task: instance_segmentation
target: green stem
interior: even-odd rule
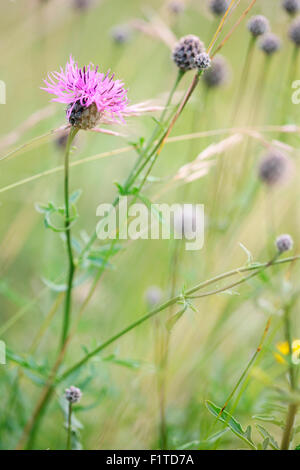
[[[143,151],[139,156],[129,175],[125,181],[123,187],[125,192],[128,192],[132,186],[136,181],[142,171],[149,161],[153,155],[158,149],[162,141],[163,137],[161,137],[152,150],[148,156],[146,155],[149,151],[151,146],[159,134],[160,129],[162,128],[161,124],[164,120],[166,116],[167,111],[176,90],[185,72],[179,71],[177,76],[173,87],[170,92],[169,96],[164,109],[159,120],[159,122],[155,128],[153,133],[146,147]],[[83,258],[84,254],[88,252],[97,238],[96,232],[94,232],[85,246],[82,251],[79,258],[79,263]],[[119,203],[119,195],[113,201],[112,205],[115,209]],[[142,187],[146,180],[147,176],[146,177],[141,184],[139,190]],[[154,161],[148,173],[146,174],[148,175],[154,165]]]
[[[61,349],[64,344],[68,334],[70,322],[71,305],[72,289],[73,280],[74,276],[75,268],[72,249],[71,232],[70,219],[69,196],[69,157],[70,153],[71,145],[79,129],[71,128],[68,138],[65,154],[64,167],[64,189],[65,211],[65,230],[67,249],[67,253],[69,266],[68,270],[67,287],[65,299],[64,315],[63,322],[62,334],[61,343]]]
[[[130,331],[159,313],[182,299],[182,295],[178,295],[145,315],[100,345],[85,356],[78,362],[66,371],[56,380],[56,384],[60,383],[75,371],[80,368],[93,357],[113,343]],[[205,287],[220,280],[224,279],[233,275],[255,270],[255,272],[239,281],[223,288],[203,295],[203,296],[212,295],[228,290],[231,287],[238,285],[259,274],[265,269],[273,265],[277,265],[298,260],[300,259],[300,255],[295,257],[287,258],[277,261],[272,261],[256,266],[244,267],[233,270],[201,283],[185,292],[185,298],[192,298],[192,294]]]
[[[66,448],[67,450],[71,450],[71,430],[72,426],[71,425],[72,407],[72,403],[70,402],[69,401],[68,410],[68,421],[67,438],[67,444]]]
[[[293,303],[292,301],[285,307],[284,318],[285,334],[285,338],[288,344],[289,350],[288,358],[289,366],[290,388],[293,392],[296,388],[296,383],[295,370],[292,359],[293,352],[292,349],[292,326],[290,316]],[[291,403],[288,408],[286,422],[281,445],[281,450],[288,450],[290,446],[293,428],[297,411],[297,406],[295,403]]]

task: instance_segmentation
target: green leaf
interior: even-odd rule
[[[256,427],[264,439],[268,439],[269,441],[269,445],[275,450],[279,450],[279,446],[275,439],[274,438],[265,428],[258,424],[256,424]]]
[[[221,414],[221,408],[216,405],[212,402],[207,400],[206,402],[206,406],[209,412],[216,417],[220,421],[226,425],[234,434],[242,440],[250,447],[256,451],[256,447],[251,439],[250,435],[251,429],[249,426],[246,431],[243,430],[241,424],[230,414],[224,410]]]

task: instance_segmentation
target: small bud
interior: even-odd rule
[[[69,117],[69,121],[72,126],[81,129],[91,129],[95,127],[98,123],[101,117],[101,113],[99,112],[95,103],[93,103],[87,108],[81,105],[78,100],[74,105],[69,105],[68,110],[73,106],[71,113]]]
[[[210,4],[209,5],[210,9],[216,16],[220,16],[224,14],[227,10],[229,6],[229,1],[227,0],[210,0]]]
[[[268,55],[272,55],[273,54],[279,50],[281,46],[281,42],[280,38],[276,35],[272,33],[266,33],[261,39],[259,44],[260,48],[263,52]]]
[[[283,0],[282,5],[283,7],[289,15],[294,16],[300,9],[300,0]]]
[[[195,59],[200,53],[204,52],[204,45],[197,36],[192,35],[188,35],[180,39],[180,40],[175,46],[173,52],[173,60],[180,70],[185,72],[196,68]]]
[[[200,70],[205,70],[211,67],[211,60],[209,56],[206,52],[204,52],[200,54],[195,58],[196,67]]]
[[[259,177],[261,181],[270,186],[274,186],[275,185],[283,182],[289,174],[291,167],[291,163],[288,157],[280,152],[276,150],[271,150],[265,155],[260,163],[258,173],[259,171]]]
[[[254,16],[249,20],[248,25],[248,29],[253,36],[253,37],[257,37],[262,35],[268,32],[270,28],[269,26],[269,22],[267,18],[261,15],[256,15],[258,16]]]
[[[229,68],[227,63],[225,59],[221,56],[216,56],[211,63],[211,67],[203,73],[203,79],[205,83],[208,88],[213,88],[218,87],[223,85],[227,82],[229,75]]]
[[[168,8],[171,13],[175,15],[179,15],[183,13],[185,8],[185,6],[182,0],[173,0],[169,2],[168,7]]]
[[[111,31],[111,37],[115,43],[121,45],[121,44],[125,44],[130,38],[130,32],[128,27],[124,25],[117,25],[119,26],[115,26]]]
[[[300,47],[300,17],[297,17],[292,23],[289,30],[289,37],[294,44],[299,47]]]
[[[79,10],[84,11],[88,9],[91,5],[92,4],[92,0],[73,0],[73,8]]]
[[[162,290],[157,286],[151,286],[146,290],[145,295],[145,300],[146,302],[149,306],[151,308],[155,307],[161,301],[162,297]]]
[[[292,237],[288,234],[282,234],[284,235],[280,235],[276,240],[276,245],[277,249],[280,254],[284,252],[292,250],[293,246],[293,241]]]
[[[65,390],[65,397],[68,402],[74,404],[79,402],[82,396],[82,393],[80,389],[74,386],[70,386],[70,388]]]

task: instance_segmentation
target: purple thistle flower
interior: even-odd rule
[[[98,72],[98,65],[96,68],[91,62],[87,67],[79,68],[78,63],[75,63],[71,55],[70,60],[66,65],[65,70],[61,67],[59,72],[52,72],[48,74],[48,79],[43,81],[47,87],[41,88],[45,91],[56,96],[52,101],[67,104],[67,118],[70,119],[73,109],[76,109],[76,119],[78,120],[79,108],[82,113],[91,107],[93,114],[98,113],[98,120],[103,116],[108,116],[114,121],[123,120],[123,112],[125,112],[128,103],[127,92],[122,81],[118,80],[114,80],[114,74],[110,76],[110,70],[105,74]],[[75,126],[73,118],[71,124]],[[95,118],[92,123],[95,125]],[[88,125],[83,128],[88,128]]]

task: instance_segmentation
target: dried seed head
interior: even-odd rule
[[[296,14],[300,9],[300,0],[283,0],[282,5],[286,12],[292,16]]]
[[[269,26],[269,22],[267,18],[261,15],[256,15],[258,16],[254,16],[249,20],[248,25],[248,29],[254,37],[257,37],[262,35],[268,32],[270,28]]]
[[[151,286],[146,290],[145,295],[145,300],[149,307],[152,308],[160,302],[162,298],[162,290],[157,286]]]
[[[224,14],[227,10],[229,6],[229,1],[227,0],[210,0],[210,4],[209,5],[210,9],[216,16],[220,16]]]
[[[73,105],[68,105],[67,112],[71,107],[72,109],[69,117],[69,121],[72,126],[77,128],[86,130],[87,129],[91,129],[95,127],[98,123],[101,117],[101,113],[99,112],[95,103],[93,103],[87,108],[82,105],[78,101]]]
[[[65,390],[65,397],[69,403],[70,403],[74,404],[79,402],[82,396],[82,393],[80,389],[74,386],[70,386],[70,388]]]
[[[197,36],[192,35],[188,35],[180,39],[180,40],[175,46],[173,52],[173,60],[180,70],[185,72],[196,68],[195,59],[197,56],[205,50],[204,45]]]
[[[173,14],[178,15],[182,14],[184,12],[185,6],[182,0],[173,0],[169,2],[168,7],[169,11]]]
[[[299,47],[300,47],[300,17],[297,17],[292,23],[289,30],[289,37],[294,44]]]
[[[130,37],[130,31],[128,27],[124,25],[117,25],[119,26],[115,26],[111,31],[111,37],[116,44],[123,44],[129,41]]]
[[[268,55],[272,55],[273,54],[279,50],[281,46],[281,42],[280,38],[276,35],[272,33],[267,33],[261,38],[259,46],[260,46],[260,49]]]
[[[284,235],[280,235],[276,240],[276,245],[277,249],[280,254],[284,252],[289,251],[293,248],[293,241],[292,237],[288,234],[282,234]]]
[[[87,10],[92,4],[92,0],[73,0],[73,5],[74,9],[80,10],[83,11]]]
[[[211,65],[211,60],[209,56],[206,52],[204,52],[200,54],[195,58],[196,67],[200,70],[204,70],[208,69]]]
[[[273,186],[279,184],[285,181],[290,172],[291,167],[291,163],[288,157],[280,152],[276,150],[271,150],[265,155],[260,163],[258,171],[260,180],[269,186]]]
[[[225,59],[221,56],[216,56],[211,63],[211,67],[203,74],[203,79],[207,87],[214,88],[223,85],[227,82],[229,75],[229,68],[227,63]]]

